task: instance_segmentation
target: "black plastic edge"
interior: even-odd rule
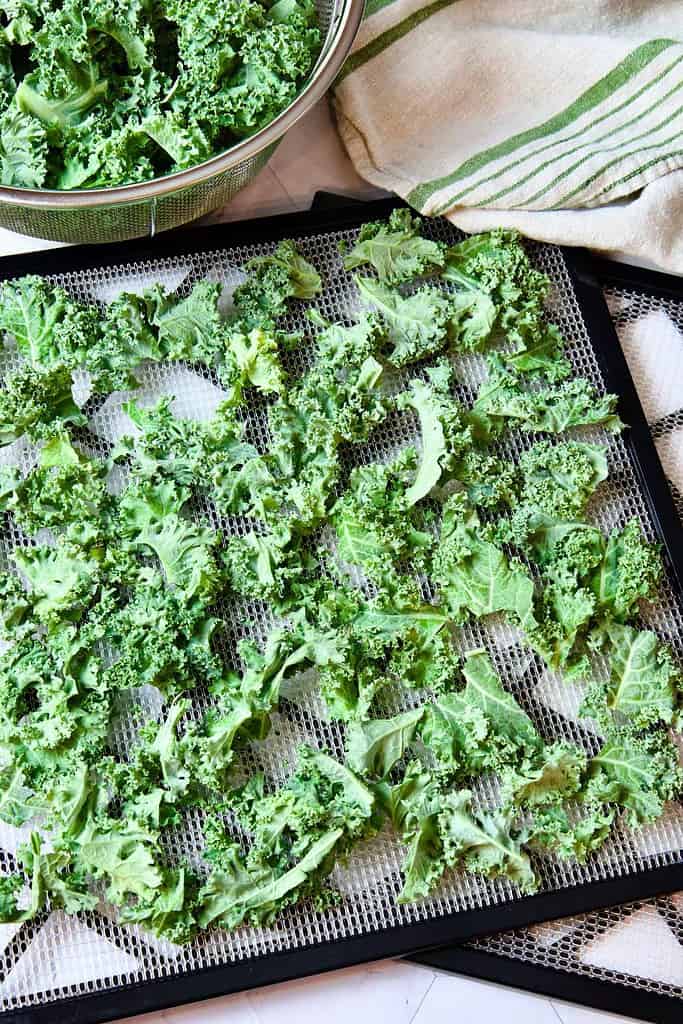
[[[458,912],[443,918],[396,927],[320,945],[266,955],[177,976],[150,981],[0,1013],[1,1024],[54,1024],[57,1014],[60,1024],[99,1024],[121,1018],[377,960],[456,944],[479,936],[669,893],[683,888],[683,864],[669,864],[558,891],[534,895],[497,906]],[[391,198],[362,203],[344,202],[313,211],[170,232],[151,240],[57,249],[0,258],[0,281],[35,272],[44,276],[165,258],[296,236],[302,237],[356,227],[370,219],[385,217],[403,201]],[[609,387],[624,394],[620,412],[631,424],[631,440],[639,467],[650,466],[652,478],[641,473],[641,483],[665,538],[668,530],[679,545],[670,558],[680,581],[683,576],[683,538],[670,493],[639,400],[592,268],[590,255],[563,249],[582,310]],[[660,503],[674,515],[662,518],[654,503]]]
[[[600,282],[613,286],[642,291],[665,298],[671,298],[678,301],[683,300],[683,278],[651,269],[615,261],[596,255],[590,255],[594,275]]]
[[[159,260],[234,247],[334,231],[358,226],[369,219],[386,217],[395,207],[405,205],[402,201],[392,198],[362,202],[339,197],[340,205],[324,202],[312,210],[241,221],[178,229],[166,232],[153,239],[147,238],[118,243],[71,246],[0,257],[0,281],[31,274],[48,276],[154,260]]]
[[[531,896],[505,904],[455,913],[442,918],[401,926],[300,949],[273,953],[180,975],[50,1002],[44,1004],[8,1011],[0,1016],[1,1024],[53,1024],[58,1019],[60,1024],[100,1024],[117,1019],[321,973],[384,958],[401,956],[461,942],[493,932],[510,930],[547,920],[661,895],[683,888],[683,865],[675,864],[646,870],[640,873],[607,879],[584,886]]]
[[[533,994],[639,1019],[654,1024],[681,1024],[681,1003],[676,997],[643,991],[625,984],[574,974],[557,969],[533,965],[522,961],[476,950],[459,948],[442,950],[414,956],[410,958],[414,963],[445,973],[456,974],[525,990]]]
[[[640,484],[678,584],[678,594],[683,596],[683,528],[644,412],[600,284],[624,279],[624,265],[595,260],[586,250],[562,249],[578,302],[608,389],[619,394],[619,412],[628,428],[624,436],[634,460]],[[639,280],[643,289],[652,290],[647,282],[653,272],[630,266],[628,272],[633,281]],[[677,298],[683,298],[683,282],[679,280]]]

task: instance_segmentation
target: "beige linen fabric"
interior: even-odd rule
[[[579,3],[532,0],[368,0],[366,17],[351,56],[335,87],[335,107],[342,138],[358,172],[370,182],[398,193],[427,215],[443,214],[469,232],[497,225],[512,226],[535,238],[572,245],[585,245],[610,253],[619,251],[683,274],[683,0],[589,0]]]

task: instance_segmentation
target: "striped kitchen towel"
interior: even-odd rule
[[[515,227],[531,237],[564,244],[588,246],[612,254],[622,252],[683,274],[683,0],[431,0],[367,0],[366,15],[353,51],[335,86],[335,107],[341,136],[359,173],[373,183],[398,193],[426,215],[444,214],[465,231],[477,231],[500,225]]]

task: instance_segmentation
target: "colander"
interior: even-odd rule
[[[162,232],[193,220],[226,204],[263,168],[287,130],[324,96],[347,57],[363,15],[365,0],[317,0],[318,14],[324,41],[318,61],[306,85],[292,103],[264,128],[220,154],[191,168],[144,182],[114,187],[66,191],[19,188],[0,186],[0,226],[27,235],[69,243],[113,242]]]

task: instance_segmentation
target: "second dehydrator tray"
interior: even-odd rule
[[[523,897],[506,881],[491,882],[472,875],[452,876],[430,900],[402,907],[394,899],[400,887],[400,846],[382,834],[334,874],[343,897],[340,905],[320,914],[305,905],[289,909],[270,927],[244,927],[232,933],[215,931],[182,948],[155,940],[139,928],[123,928],[99,911],[68,919],[60,910],[20,927],[6,926],[0,956],[0,1020],[20,1024],[71,1024],[101,1021],[378,958],[395,955],[683,888],[683,808],[676,805],[656,824],[635,835],[623,829],[584,867],[546,859],[537,863],[541,892]],[[358,306],[352,280],[342,269],[337,243],[352,240],[361,223],[387,215],[396,203],[383,201],[357,208],[197,230],[123,247],[96,247],[9,258],[0,262],[0,279],[34,272],[50,276],[80,298],[109,300],[122,290],[134,290],[157,280],[181,293],[197,280],[207,277],[229,286],[240,280],[240,267],[250,257],[269,251],[281,237],[296,238],[304,255],[320,269],[327,287],[316,306],[330,321],[350,316]],[[594,330],[595,312],[569,256],[553,246],[536,246],[533,259],[553,280],[549,314],[564,332],[574,369],[599,387],[622,395],[620,412],[631,427],[621,438],[591,434],[609,445],[610,478],[595,509],[596,522],[608,529],[637,516],[648,538],[663,541],[668,574],[659,605],[645,610],[645,622],[683,654],[681,591],[683,537],[625,362],[611,341]],[[466,647],[487,643],[506,686],[522,701],[545,735],[578,741],[595,750],[595,738],[576,721],[576,692],[540,667],[510,629],[479,624],[467,628]],[[266,772],[281,782],[297,744],[304,740],[341,752],[341,728],[321,720],[319,705],[289,702],[277,713],[273,735],[259,752]],[[178,415],[208,416],[222,396],[210,372],[193,367],[154,366],[145,369],[141,398],[173,393]],[[117,401],[109,400],[91,418],[92,447],[102,453],[127,427]],[[381,459],[416,436],[393,425],[378,429],[359,455],[364,462]],[[270,622],[265,608],[224,607],[234,643],[245,634],[247,617],[260,623],[253,635],[262,638]],[[9,870],[19,836],[5,825],[0,830],[0,858]],[[431,221],[424,229],[429,236],[454,243],[461,236],[447,221]],[[187,826],[182,852],[196,851],[201,844],[200,834]],[[255,438],[263,421],[256,406],[249,417]],[[286,327],[304,328],[303,312],[294,311]],[[467,394],[478,377],[475,365],[464,388]],[[232,527],[204,509],[225,532]],[[4,542],[10,546],[18,539],[8,534]]]

